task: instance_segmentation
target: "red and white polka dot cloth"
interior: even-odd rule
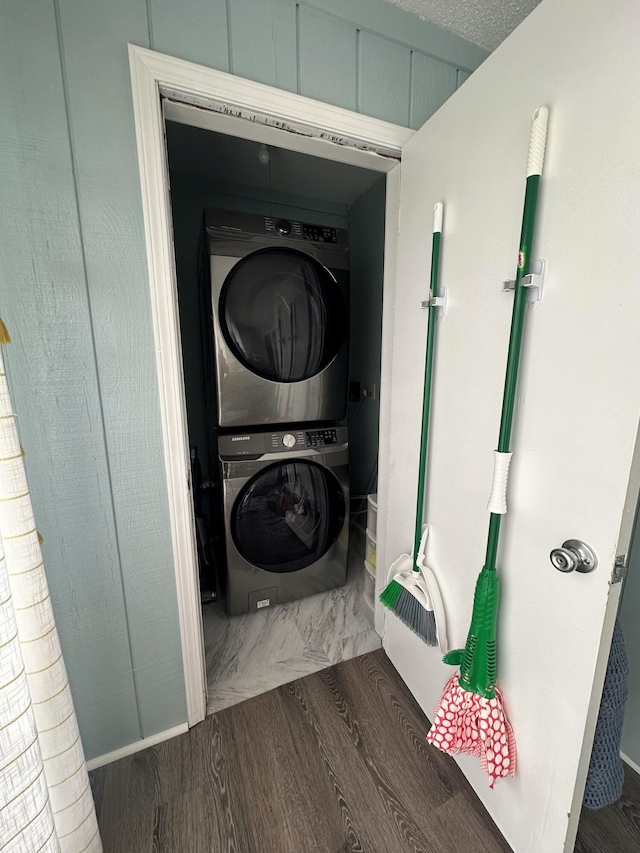
[[[496,689],[495,699],[487,699],[460,687],[457,672],[447,683],[435,712],[434,720],[426,740],[445,753],[454,754],[466,753],[478,757],[482,768],[490,777],[492,789],[497,779],[515,775],[516,755],[515,740],[512,728],[504,713],[501,693]]]

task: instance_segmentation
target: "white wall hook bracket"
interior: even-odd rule
[[[538,259],[530,263],[530,272],[521,279],[522,286],[527,288],[526,301],[533,303],[541,300],[543,292],[543,286],[546,264],[543,259]],[[515,291],[515,280],[505,280],[503,283],[503,292]]]
[[[421,301],[420,306],[423,309],[427,309],[431,307],[436,307],[436,319],[440,319],[446,315],[447,301],[447,294],[446,287],[439,288],[439,290],[437,295],[427,300]]]

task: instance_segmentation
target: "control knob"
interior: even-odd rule
[[[296,442],[296,437],[292,434],[285,434],[282,440],[283,445],[287,448],[291,448],[295,446]]]
[[[278,219],[275,224],[276,229],[278,233],[285,236],[290,234],[292,230],[292,227],[290,222],[284,219]]]

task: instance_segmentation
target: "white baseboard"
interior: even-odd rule
[[[634,771],[640,775],[640,766],[633,761],[625,754],[621,751],[621,757],[624,762],[631,767]]]
[[[145,749],[156,745],[164,741],[179,735],[183,734],[188,731],[188,722],[184,723],[157,733],[151,736],[132,743],[113,751],[94,758],[87,761],[87,769],[91,771]]]

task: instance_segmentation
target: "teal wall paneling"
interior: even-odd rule
[[[358,49],[358,108],[360,112],[400,125],[407,125],[409,121],[409,111],[411,67],[411,52],[408,48],[384,38],[365,32],[360,32]]]
[[[423,119],[445,90],[442,80],[457,69],[458,83],[484,59],[488,52],[379,0],[111,0],[27,0],[0,5],[3,122],[0,128],[3,215],[0,308],[16,340],[7,350],[8,372],[17,407],[38,523],[45,537],[44,551],[55,610],[87,755],[94,757],[186,720],[186,710],[146,256],[127,52],[129,42],[390,120],[408,123],[408,97],[414,105],[411,124]],[[406,87],[406,56],[412,52],[413,78]]]
[[[227,72],[229,71],[229,43],[227,21],[227,0],[148,0],[150,41],[152,49],[189,61]]]
[[[311,8],[299,6],[299,91],[302,95],[352,110],[356,110],[356,49],[357,33],[355,27],[334,17],[330,17]]]
[[[352,0],[347,4],[333,0],[313,2],[287,0],[163,0],[148,0],[150,45],[157,50],[260,82],[396,123],[419,127],[486,56],[488,52],[434,25],[419,20],[381,0]]]
[[[0,312],[14,340],[4,353],[38,527],[44,537],[43,552],[53,606],[87,755],[103,754],[139,737],[138,717],[113,512],[73,174],[54,7],[39,0],[26,0],[3,10],[0,31],[0,152],[0,211]]]
[[[67,73],[69,122],[76,166],[80,214],[111,479],[142,737],[161,731],[187,718],[158,393],[154,344],[127,51],[127,41],[144,45],[148,32],[146,0],[113,0],[108,4],[95,0],[59,0],[62,50]]]
[[[453,65],[471,70],[477,69],[490,52],[443,28],[408,13],[384,0],[312,0],[300,0],[300,5],[318,8],[326,14],[345,21],[349,21],[362,31],[368,31],[422,52]]]
[[[411,111],[410,126],[417,128],[423,125],[433,113],[453,94],[457,87],[457,69],[453,66],[440,62],[416,51],[413,55],[411,90]]]
[[[298,83],[296,40],[297,16],[296,5],[288,0],[234,0],[230,5],[229,27],[231,48],[231,69],[234,74],[293,92],[297,91]]]

